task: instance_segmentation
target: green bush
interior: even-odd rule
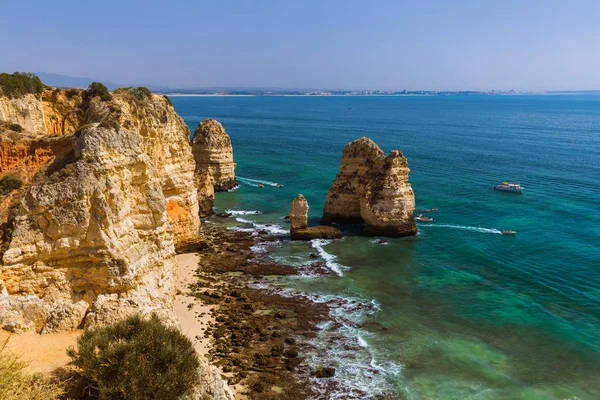
[[[38,77],[31,73],[22,73],[16,72],[12,74],[4,73],[0,73],[0,96],[4,95],[10,98],[18,97],[25,94],[41,94],[44,89],[44,85]]]
[[[120,88],[115,91],[122,92],[129,94],[138,100],[143,100],[147,98],[151,98],[152,94],[152,93],[148,88],[144,87],[127,87],[123,88]]]
[[[23,129],[21,125],[15,123],[13,124],[9,124],[8,128],[13,131],[19,133],[23,131]]]
[[[108,90],[106,86],[99,82],[92,82],[88,87],[84,93],[84,99],[88,101],[95,97],[99,97],[103,101],[108,101],[112,99],[112,97]]]
[[[66,89],[65,94],[68,99],[70,99],[76,96],[79,92],[79,90],[78,89],[70,88],[68,89]]]
[[[68,352],[73,364],[82,370],[83,375],[96,385],[100,399],[128,400],[143,399],[178,400],[192,392],[197,382],[199,362],[191,342],[178,329],[163,325],[155,314],[147,321],[142,319],[138,314],[113,324],[85,331],[78,339],[78,349],[69,348]]]
[[[5,400],[58,400],[64,392],[58,385],[51,384],[39,374],[31,374],[26,371],[26,364],[20,360],[17,356],[6,351],[5,344],[0,344],[0,399]]]
[[[12,175],[4,175],[0,180],[0,194],[5,195],[16,189],[21,188],[23,184],[22,180],[16,176]]]
[[[121,128],[119,123],[112,119],[108,118],[102,120],[98,126],[102,128],[114,129],[115,131],[119,132],[120,128]]]

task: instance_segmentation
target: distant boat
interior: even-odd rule
[[[515,235],[516,233],[515,231],[509,230],[502,230],[501,233],[503,235]]]
[[[416,221],[423,222],[433,222],[434,220],[433,218],[425,216],[416,216],[415,219]]]
[[[499,184],[494,186],[494,189],[497,190],[513,192],[521,192],[524,188],[519,184],[514,183],[510,182],[502,182]]]

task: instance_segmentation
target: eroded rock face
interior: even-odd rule
[[[334,181],[328,193],[321,224],[337,223],[341,224],[354,223],[365,223],[365,232],[387,236],[402,236],[415,235],[417,231],[413,216],[415,203],[412,189],[408,180],[409,169],[406,159],[399,150],[393,150],[387,158],[383,151],[370,139],[364,137],[350,143],[344,148],[339,172]]]
[[[143,152],[147,154],[158,175],[167,204],[167,213],[175,233],[175,246],[179,252],[195,246],[201,238],[200,233],[199,203],[195,172],[196,166],[189,141],[190,130],[166,98],[155,94],[140,100],[133,97],[124,92],[113,92],[111,101],[101,101],[99,97],[92,99],[86,112],[86,122],[97,122],[114,119],[121,127],[134,132],[138,132],[142,139],[140,143]],[[201,201],[213,201],[210,197]]]
[[[299,194],[292,202],[291,210],[289,215],[290,217],[290,230],[293,231],[299,229],[303,229],[307,228],[308,224],[308,214],[309,206],[307,201],[303,195]]]
[[[83,90],[79,89],[72,89],[46,88],[42,94],[42,103],[46,128],[46,132],[51,135],[69,135],[76,131],[82,124],[84,113],[82,106],[82,96]]]
[[[103,308],[97,306],[109,296],[124,309],[139,310],[170,310],[173,300],[175,251],[172,231],[167,214],[167,201],[163,193],[161,176],[144,150],[143,138],[137,133],[122,129],[118,132],[113,129],[93,127],[82,130],[78,136],[73,138],[74,160],[39,183],[33,183],[23,198],[13,224],[12,238],[2,260],[0,304],[0,325],[11,330],[35,329],[50,332],[79,326],[84,302],[102,321],[113,320],[114,314],[101,315]]]
[[[196,179],[198,191],[198,195],[199,213],[202,218],[207,217],[215,213],[213,208],[215,194],[214,185],[214,181],[211,175],[206,171],[197,171]]]
[[[11,123],[18,124],[26,131],[38,134],[46,134],[47,132],[44,114],[44,109],[39,95],[29,94],[14,98],[9,98],[4,96],[0,96],[0,121],[5,121]]]
[[[234,172],[235,166],[231,141],[222,125],[217,121],[213,119],[206,119],[200,123],[197,127],[192,140],[192,149],[198,171],[208,171],[214,181],[214,187],[215,191],[226,191],[233,188],[237,185]]]
[[[291,210],[289,215],[290,219],[290,235],[293,240],[331,239],[341,238],[341,233],[338,228],[330,226],[324,226],[308,227],[308,216],[309,206],[307,201],[303,195],[299,194],[292,203]]]

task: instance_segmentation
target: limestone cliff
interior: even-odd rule
[[[0,120],[19,125],[27,132],[38,134],[65,135],[73,133],[81,124],[84,113],[82,105],[82,90],[76,89],[63,89],[46,87],[41,94],[27,94],[11,98],[4,96],[0,96]]]
[[[65,135],[72,134],[81,126],[84,115],[82,95],[83,91],[79,89],[72,89],[46,88],[42,94],[42,103],[46,128],[46,132],[51,135]]]
[[[332,239],[341,238],[341,233],[339,229],[335,227],[322,225],[313,227],[308,227],[308,215],[309,207],[308,202],[302,194],[300,194],[293,200],[289,216],[290,218],[290,235],[292,239],[297,240],[328,239]]]
[[[196,177],[196,181],[198,192],[199,213],[201,217],[207,217],[215,213],[213,208],[215,194],[214,185],[214,181],[212,177],[208,171],[204,171],[198,170]]]
[[[4,121],[15,124],[19,124],[24,130],[32,133],[43,134],[47,134],[46,124],[44,114],[44,108],[39,95],[33,94],[26,94],[18,97],[12,98],[0,96],[0,121]]]
[[[188,127],[175,111],[167,98],[150,93],[142,98],[133,97],[127,90],[119,90],[114,92],[110,101],[103,101],[97,97],[91,100],[87,109],[85,118],[86,122],[114,121],[124,128],[138,133],[142,136],[141,145],[142,151],[148,155],[159,177],[167,205],[167,213],[175,232],[175,246],[179,251],[196,245],[200,238],[200,226],[198,196],[195,173],[196,167],[189,142],[190,132]]]
[[[175,252],[172,233],[167,215],[167,203],[161,187],[161,179],[149,157],[143,150],[143,144],[139,135],[132,131],[92,127],[83,130],[73,139],[74,159],[63,168],[53,173],[40,183],[34,183],[24,197],[13,223],[13,231],[8,249],[3,256],[3,266],[0,273],[0,323],[4,329],[15,330],[32,328],[46,332],[76,328],[82,322],[88,309],[92,311],[86,318],[88,325],[110,320],[120,315],[137,310],[170,310],[174,293],[173,273]]]
[[[168,214],[175,232],[175,246],[180,250],[192,247],[197,244],[200,238],[200,226],[198,196],[195,183],[195,171],[196,167],[189,142],[190,132],[187,126],[174,110],[170,102],[166,97],[153,94],[146,89],[134,88],[120,89],[115,91],[109,100],[103,100],[99,97],[86,98],[86,92],[78,89],[69,89],[65,90],[47,87],[41,94],[28,94],[12,98],[0,96],[0,120],[18,124],[27,132],[46,135],[67,135],[72,133],[82,125],[93,123],[116,123],[131,131],[139,133],[143,137],[142,148],[154,164],[159,175],[168,206]],[[203,201],[205,210],[212,199],[210,192]],[[204,195],[206,189],[199,194]]]
[[[341,224],[354,223],[365,223],[365,232],[389,236],[400,236],[415,235],[417,230],[413,215],[415,206],[414,195],[408,179],[409,170],[406,158],[397,150],[393,150],[387,158],[384,152],[370,139],[363,137],[348,144],[343,150],[340,169],[328,193],[321,223],[326,224],[337,223]]]
[[[206,119],[199,124],[196,129],[192,141],[193,154],[196,162],[197,170],[202,171],[207,170],[213,179],[215,191],[226,191],[238,185],[234,175],[235,166],[231,141],[222,125],[217,121],[213,119]]]

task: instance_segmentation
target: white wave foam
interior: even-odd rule
[[[281,226],[273,224],[270,224],[270,226],[268,226],[264,224],[258,224],[254,223],[255,228],[258,230],[264,230],[276,236],[285,236],[289,234],[289,230],[284,230]]]
[[[349,267],[340,264],[336,262],[337,256],[329,253],[324,250],[322,247],[332,242],[331,240],[319,239],[313,239],[310,243],[312,247],[316,249],[320,256],[324,259],[327,266],[339,276],[343,276],[342,269],[348,269]]]
[[[447,224],[429,224],[425,225],[420,225],[420,227],[436,227],[447,228],[460,229],[472,231],[476,232],[496,234],[501,234],[502,232],[500,230],[496,229],[492,229],[480,227],[470,226],[455,225]]]
[[[252,210],[226,210],[226,213],[229,213],[233,215],[250,215],[261,214],[261,212],[260,211]]]
[[[275,187],[279,184],[278,183],[269,181],[267,180],[260,180],[248,178],[241,177],[237,176],[236,179],[241,182],[248,185],[252,186],[256,186],[258,184],[262,183],[262,184],[271,186]]]
[[[368,343],[362,338],[360,334],[358,334],[357,337],[358,342],[361,347],[365,348],[369,347]]]
[[[258,233],[258,231],[266,231],[273,235],[278,236],[285,236],[290,233],[279,225],[273,224],[259,224],[249,220],[240,217],[236,217],[235,220],[240,223],[247,224],[251,224],[253,227],[230,227],[227,229],[240,232],[252,232],[255,237]],[[242,215],[247,215],[246,213]]]
[[[245,228],[237,226],[231,226],[233,227],[229,227],[226,229],[236,232],[247,232],[252,234],[252,236],[257,236],[258,234],[258,232],[253,228]]]

